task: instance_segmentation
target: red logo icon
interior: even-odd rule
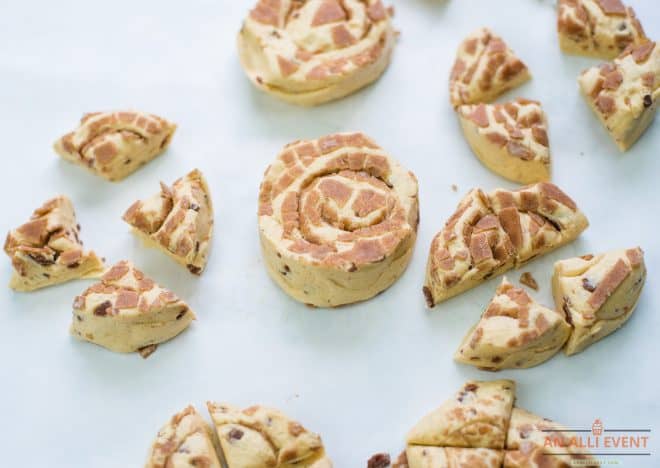
[[[603,424],[601,420],[599,419],[595,419],[592,425],[592,434],[595,436],[600,436],[603,432]]]

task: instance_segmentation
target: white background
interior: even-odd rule
[[[26,221],[32,210],[50,197],[63,192],[74,200],[85,243],[112,262],[130,258],[150,276],[188,301],[199,317],[189,330],[157,350],[147,361],[136,354],[121,355],[68,336],[72,299],[90,283],[79,281],[29,294],[0,292],[0,413],[3,417],[0,466],[115,467],[141,466],[160,426],[189,402],[202,409],[208,398],[247,406],[258,402],[279,408],[321,435],[337,468],[364,466],[373,452],[401,450],[406,432],[421,416],[451,396],[466,379],[514,378],[518,383],[518,405],[573,427],[589,427],[597,416],[606,427],[660,429],[658,361],[660,357],[658,197],[660,122],[655,122],[631,151],[621,155],[577,92],[576,76],[597,61],[561,55],[557,43],[553,2],[540,0],[480,1],[398,0],[395,23],[402,33],[390,67],[379,82],[351,97],[310,110],[286,105],[251,88],[237,61],[235,36],[253,0],[167,2],[121,0],[110,2],[0,1],[0,133],[2,144],[2,229],[7,230]],[[560,355],[537,368],[494,374],[455,364],[450,358],[467,330],[479,317],[500,277],[427,312],[421,292],[429,243],[470,187],[515,187],[482,167],[465,143],[448,100],[447,81],[457,45],[464,36],[483,24],[498,32],[530,67],[534,80],[508,95],[541,100],[549,118],[554,181],[576,200],[592,223],[578,241],[528,265],[540,284],[539,301],[551,305],[550,280],[553,261],[581,254],[642,245],[650,274],[636,312],[623,329],[573,358]],[[333,310],[311,309],[288,298],[267,276],[260,257],[256,221],[256,199],[262,172],[285,143],[344,130],[363,130],[419,177],[422,222],[412,263],[400,280],[385,293],[363,304]],[[162,254],[142,247],[119,217],[134,200],[154,194],[161,179],[168,183],[197,166],[209,180],[216,209],[215,239],[208,269],[201,278],[194,277]],[[51,148],[53,140],[73,128],[83,112],[125,108],[146,109],[180,125],[169,151],[121,183],[109,183],[59,159]],[[660,9],[656,0],[631,0],[649,36],[660,38]],[[658,466],[659,459],[621,458],[624,466]],[[0,271],[0,283],[8,283],[11,271],[8,260]],[[508,275],[517,282],[520,271]]]

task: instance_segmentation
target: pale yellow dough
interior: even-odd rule
[[[70,329],[72,335],[80,339],[94,343],[116,352],[133,352],[169,340],[183,331],[195,318],[193,311],[180,299],[170,291],[157,285],[129,262],[121,260],[103,275],[100,282],[90,287],[74,299],[72,321]]]
[[[467,381],[456,395],[416,424],[408,435],[406,449],[392,466],[396,468],[536,468],[567,468],[580,462],[580,466],[594,468],[599,466],[584,447],[570,446],[569,442],[575,435],[558,424],[513,406],[515,398],[515,382],[508,380],[489,381]],[[546,445],[546,441],[557,443]]]
[[[118,111],[116,112],[97,112],[85,114],[75,130],[63,136],[55,142],[54,149],[63,159],[86,168],[95,174],[111,181],[120,181],[163,152],[167,147],[176,129],[176,125],[156,115],[135,111]]]
[[[406,440],[409,445],[449,446],[454,447],[503,449],[505,444],[508,422],[515,395],[515,383],[510,380],[497,380],[488,382],[474,381],[467,381],[453,399],[448,400],[438,408],[421,419],[408,433]]]
[[[583,466],[592,468],[600,466],[591,455],[585,454],[586,449],[570,445],[569,441],[577,435],[566,431],[566,428],[548,419],[543,418],[520,408],[514,407],[511,414],[503,468],[567,468],[571,466]],[[547,439],[554,440],[558,439],[563,441],[563,446],[546,443]]]
[[[549,359],[557,353],[568,339],[571,329],[563,314],[543,306],[534,301],[523,289],[515,287],[504,278],[496,293],[479,321],[468,333],[454,356],[455,360],[461,363],[475,366],[481,369],[495,371],[508,368],[526,368],[535,366]]]
[[[13,290],[26,292],[66,282],[75,279],[100,277],[104,268],[103,261],[92,251],[84,251],[79,236],[80,228],[78,224],[72,203],[66,196],[59,196],[45,202],[40,208],[36,209],[28,222],[9,232],[4,245],[4,250],[10,258],[14,269],[9,285]]]
[[[458,108],[459,118],[466,140],[475,154],[486,167],[495,173],[512,181],[525,184],[550,180],[550,155],[546,117],[539,102],[519,98],[504,104],[490,104],[464,105]]]
[[[631,46],[612,62],[589,68],[580,75],[578,80],[581,91],[587,102],[621,151],[626,151],[639,139],[654,119],[660,98],[660,46],[653,42],[646,42],[640,45]]]
[[[240,61],[251,82],[260,89],[290,103],[310,106],[341,98],[352,93],[376,80],[387,69],[395,42],[395,32],[391,23],[391,13],[380,0],[309,0],[305,2],[296,2],[289,0],[259,0],[246,19],[238,35],[238,46]]]
[[[632,8],[626,6],[619,0],[559,0],[558,5],[557,28],[560,46],[563,51],[570,54],[582,55],[611,60],[621,53],[628,45],[643,43],[646,39],[644,31]]]
[[[459,204],[458,208],[446,223],[444,228],[433,238],[427,264],[427,271],[423,290],[428,306],[432,307],[479,284],[489,278],[521,265],[574,240],[588,225],[587,219],[572,199],[554,185],[546,182],[524,187],[513,191],[497,189],[487,195],[480,189],[471,190]]]
[[[595,342],[614,332],[623,325],[633,313],[645,282],[646,272],[642,249],[637,248],[614,250],[603,254],[578,257],[557,262],[554,267],[553,283],[553,295],[557,309],[563,311],[571,323],[574,329],[566,345],[565,354],[570,355],[580,352]]]
[[[160,250],[188,269],[193,274],[200,275],[206,266],[211,247],[214,221],[212,200],[207,183],[201,171],[195,169],[185,176],[177,179],[171,187],[161,183],[161,191],[149,198],[135,202],[123,215],[123,219],[133,227],[133,232],[147,244]]]
[[[414,446],[409,446],[406,450],[407,464],[407,468],[501,468],[504,455],[504,451],[482,448],[466,448],[444,447]]]
[[[242,410],[227,404],[208,402],[208,408],[219,438],[223,458],[228,468],[260,468],[264,467],[283,468],[332,468],[332,464],[326,454],[321,438],[277,410],[260,406],[253,406]]]
[[[319,307],[337,306],[368,299],[386,289],[399,278],[408,264],[415,244],[418,221],[418,188],[416,178],[365,135],[345,133],[325,136],[316,140],[298,141],[286,146],[266,171],[260,190],[259,201],[259,228],[263,257],[268,273],[282,289],[296,300]]]
[[[490,102],[505,92],[519,86],[531,78],[528,68],[515,54],[500,37],[496,35],[486,28],[480,28],[469,35],[459,46],[451,72],[449,84],[450,102],[455,109],[464,104],[473,104]]]
[[[215,436],[210,426],[196,411],[191,405],[173,416],[170,421],[162,427],[153,443],[144,468],[223,468],[216,452],[214,441]]]

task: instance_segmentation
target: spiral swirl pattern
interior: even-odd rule
[[[303,105],[315,105],[345,96],[365,86],[378,78],[388,65],[394,42],[395,34],[390,21],[392,11],[385,8],[381,0],[260,0],[245,21],[238,37],[238,47],[242,64],[248,76],[257,87],[284,100]]]
[[[418,220],[418,188],[415,176],[400,165],[370,139],[361,133],[329,135],[316,140],[295,142],[287,145],[267,171],[261,185],[259,199],[259,223],[262,248],[269,273],[286,292],[299,301],[322,307],[341,305],[367,299],[389,287],[400,275],[407,265],[415,242]]]

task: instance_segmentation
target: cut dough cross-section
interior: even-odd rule
[[[18,291],[30,291],[80,278],[93,278],[101,275],[104,268],[103,261],[92,251],[84,251],[82,242],[79,237],[80,227],[77,222],[72,202],[66,196],[59,196],[45,202],[40,208],[36,209],[28,222],[9,232],[5,240],[4,250],[11,259],[14,270],[10,283],[11,288]]]
[[[133,232],[148,245],[159,249],[189,270],[192,274],[200,275],[206,266],[211,247],[214,223],[212,200],[206,181],[200,170],[196,169],[185,176],[175,181],[171,188],[162,183],[160,192],[147,199],[135,202],[123,215],[123,219],[133,227]]]
[[[97,112],[85,114],[81,119],[79,127],[63,136],[55,142],[54,149],[63,159],[86,168],[95,174],[111,181],[120,181],[163,152],[167,147],[176,129],[176,125],[156,115],[134,111],[119,111],[117,112]]]
[[[76,337],[99,345],[116,352],[131,352],[145,350],[152,353],[157,344],[171,339],[187,328],[195,316],[187,304],[170,291],[158,285],[127,261],[120,261],[103,275],[100,282],[91,286],[74,300],[71,334]]]

